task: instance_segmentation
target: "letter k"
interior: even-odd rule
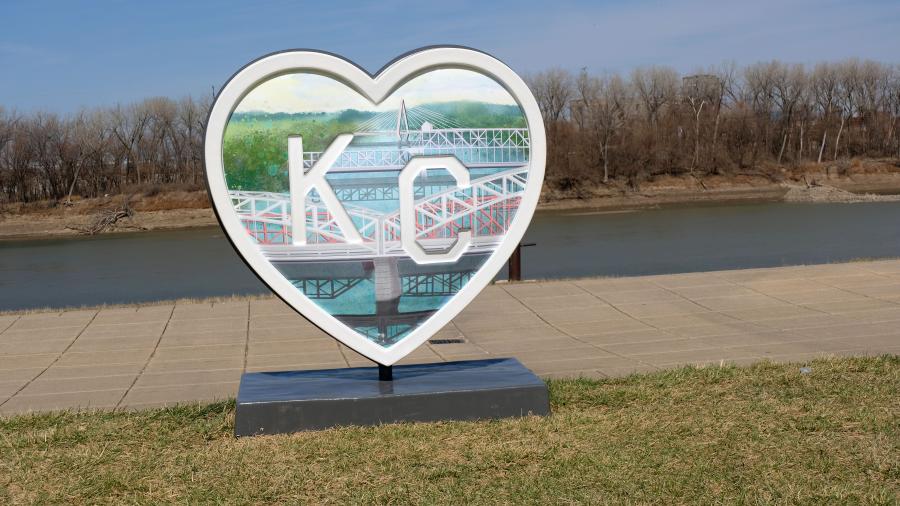
[[[326,174],[353,139],[353,134],[341,134],[334,140],[309,171],[305,172],[303,164],[303,145],[301,136],[288,136],[289,178],[291,201],[292,244],[296,246],[307,245],[306,222],[306,196],[314,188],[326,208],[340,228],[347,243],[361,243],[363,240],[353,222],[326,179]]]

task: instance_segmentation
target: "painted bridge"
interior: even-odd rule
[[[332,166],[328,173],[398,171],[404,167],[411,157],[422,155],[453,155],[469,168],[490,167],[519,167],[528,163],[530,141],[527,128],[467,128],[452,118],[421,105],[409,108],[402,100],[398,110],[381,112],[357,126],[354,137],[364,140],[359,145],[351,147],[344,151]],[[304,168],[309,169],[318,161],[323,152],[305,152],[303,156]]]
[[[376,140],[382,138],[397,139],[396,145],[375,142],[369,145],[363,144],[351,147],[342,152],[330,170],[329,174],[371,172],[400,171],[413,156],[428,155],[453,155],[469,168],[493,167],[518,167],[527,163],[529,152],[529,140],[526,128],[459,128],[437,129],[432,129],[395,132],[380,130],[376,131],[356,132],[354,136]],[[303,156],[304,168],[309,169],[318,161],[323,152],[305,152]]]
[[[469,187],[460,190],[451,177],[425,174],[417,179],[414,189],[417,242],[426,250],[443,251],[452,246],[461,231],[470,231],[472,240],[466,254],[488,253],[497,246],[508,229],[521,200],[527,183],[530,142],[527,128],[466,128],[447,116],[420,106],[407,109],[403,101],[398,110],[379,113],[360,125],[353,137],[361,141],[344,150],[329,169],[328,174],[343,174],[328,180],[363,239],[363,243],[349,244],[334,217],[313,192],[305,199],[306,245],[293,246],[290,193],[230,191],[232,203],[249,235],[260,245],[268,259],[280,264],[342,260],[366,260],[407,256],[400,239],[400,211],[379,212],[358,203],[369,201],[395,201],[399,199],[397,175],[414,156],[453,155],[472,171],[497,171],[474,179]],[[309,169],[322,157],[322,152],[304,152],[303,169]]]
[[[363,243],[351,244],[347,243],[339,226],[324,204],[314,197],[306,198],[307,234],[307,245],[292,246],[290,194],[284,193],[231,191],[232,202],[246,230],[261,246],[265,255],[273,261],[280,263],[334,260],[362,260],[383,257],[407,257],[400,240],[400,221],[399,210],[387,213],[381,213],[362,206],[344,203],[345,208],[363,239]],[[524,193],[527,182],[527,167],[517,167],[472,180],[469,187],[462,189],[452,187],[420,198],[415,201],[417,240],[427,250],[445,250],[453,244],[461,230],[469,230],[473,238],[467,253],[488,253],[497,246],[508,229]]]

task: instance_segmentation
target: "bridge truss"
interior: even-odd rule
[[[307,244],[303,246],[292,246],[290,196],[282,193],[231,191],[232,202],[247,232],[262,248],[267,257],[276,262],[316,261],[332,259],[363,259],[388,256],[407,256],[400,240],[400,210],[385,214],[360,206],[345,204],[347,211],[363,239],[362,244],[348,244],[339,226],[325,206],[312,193],[306,200]],[[492,251],[500,241],[511,223],[525,190],[528,174],[527,168],[519,167],[473,180],[471,186],[464,189],[452,188],[417,199],[415,203],[417,240],[425,249],[444,249],[451,245],[461,230],[471,231],[472,241],[469,251],[474,253]]]
[[[392,178],[357,178],[339,181],[331,181],[332,188],[339,200],[347,202],[395,201],[399,199],[399,188],[396,177]],[[432,177],[426,178],[414,186],[414,198],[419,199],[457,185],[455,180],[448,176],[446,177]]]
[[[417,312],[401,313],[389,315],[341,315],[335,317],[340,321],[349,326],[373,342],[386,346],[393,344],[401,337],[433,315],[435,311],[415,311]]]
[[[455,295],[471,278],[475,271],[461,271],[459,272],[438,272],[401,275],[402,297],[438,297]],[[340,278],[329,277],[325,278],[291,280],[292,284],[312,299],[326,300],[338,298],[370,278],[364,277]]]
[[[527,163],[530,150],[530,141],[527,128],[495,128],[491,129],[461,128],[446,129],[425,131],[411,130],[404,133],[403,141],[393,145],[356,145],[344,150],[328,172],[332,173],[397,171],[407,164],[410,158],[420,155],[453,155],[469,168],[522,166]],[[304,152],[303,157],[304,168],[309,169],[319,160],[323,152]],[[391,136],[393,132],[374,131],[354,134],[358,136]]]

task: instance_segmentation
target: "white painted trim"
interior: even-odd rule
[[[524,235],[537,205],[543,180],[546,155],[545,131],[538,105],[524,81],[502,62],[484,53],[459,47],[437,47],[415,52],[397,60],[373,77],[348,61],[333,55],[312,51],[292,51],[273,54],[260,59],[243,68],[225,85],[216,99],[209,117],[205,139],[205,164],[210,196],[222,226],[238,252],[263,281],[298,312],[341,342],[378,363],[390,366],[417,348],[460,313],[493,278],[502,267]],[[298,71],[311,71],[331,76],[347,84],[377,105],[406,81],[425,72],[440,68],[464,68],[485,74],[506,88],[524,112],[530,137],[529,168],[527,187],[512,223],[502,243],[462,289],[430,318],[397,343],[387,348],[370,341],[342,323],[300,292],[263,256],[262,251],[245,231],[232,205],[225,178],[222,152],[224,132],[230,115],[243,97],[258,84],[275,76]]]

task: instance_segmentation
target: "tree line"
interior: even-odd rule
[[[551,69],[526,78],[540,106],[548,136],[547,185],[563,190],[574,190],[616,179],[636,188],[641,182],[660,174],[721,175],[751,173],[777,177],[779,168],[856,157],[900,157],[900,66],[851,59],[808,66],[775,61],[759,63],[742,68],[727,64],[683,75],[671,68],[658,66],[638,68],[626,75],[613,73],[599,74]],[[13,202],[68,199],[71,195],[93,197],[124,192],[136,185],[183,185],[200,188],[203,181],[202,149],[204,125],[212,98],[176,100],[155,97],[135,104],[83,111],[68,117],[50,113],[21,114],[0,108],[0,201]]]
[[[637,68],[627,76],[616,74],[593,75],[584,70],[576,74],[555,68],[527,78],[543,114],[548,138],[547,184],[563,189],[582,189],[586,182],[603,183],[615,177],[635,187],[647,179],[662,174],[703,176],[707,175],[758,174],[777,179],[781,168],[855,157],[900,158],[900,66],[851,59],[808,67],[776,61],[759,63],[742,68],[727,64],[684,75],[668,67]]]
[[[208,98],[197,100],[189,97],[178,101],[166,98],[153,98],[126,106],[82,111],[69,116],[41,112],[25,115],[0,109],[0,202],[24,202],[68,199],[73,195],[92,197],[121,193],[137,186],[174,184],[192,188],[201,188],[204,179],[202,146],[206,117],[212,101]]]

